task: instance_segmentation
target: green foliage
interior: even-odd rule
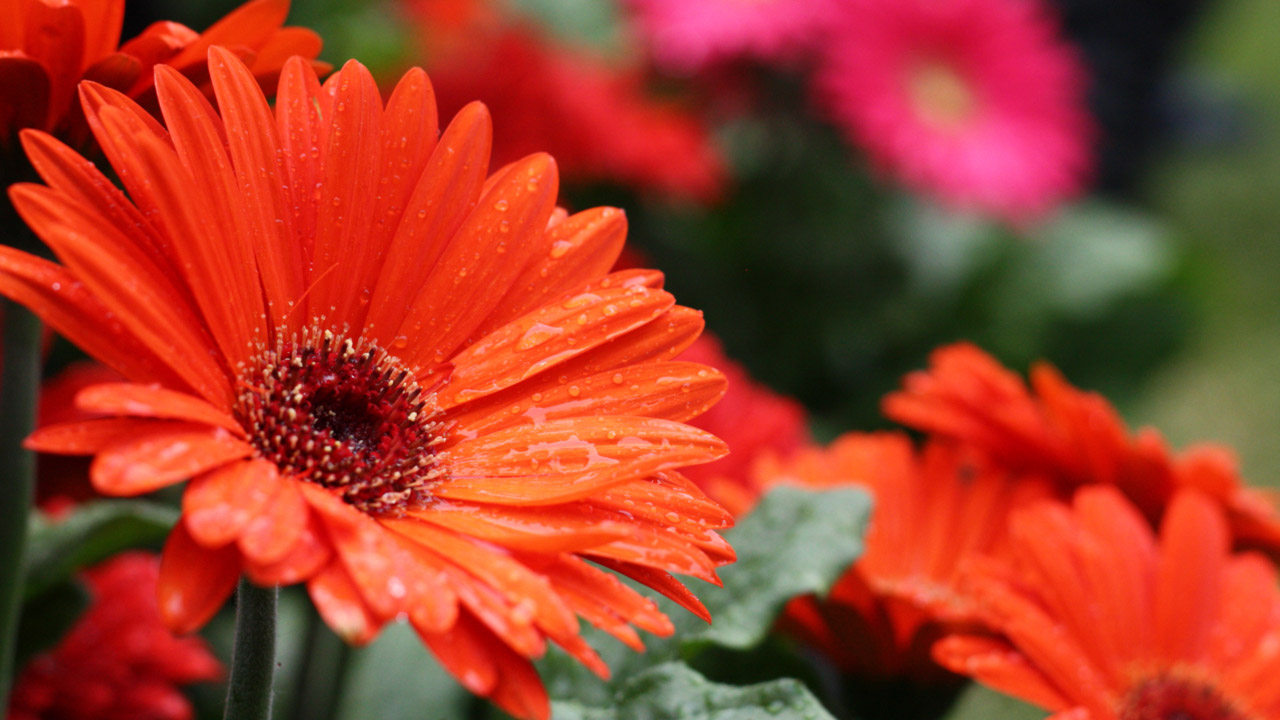
[[[178,518],[178,510],[142,500],[102,500],[79,506],[68,516],[54,523],[35,513],[28,527],[25,594],[29,600],[64,582],[80,569],[97,563],[125,549],[161,543]]]
[[[654,667],[627,680],[605,705],[592,707],[574,702],[558,702],[553,705],[553,717],[557,720],[830,720],[832,718],[801,683],[786,679],[744,687],[735,687],[712,683],[684,665],[669,663]]]
[[[1047,713],[1040,709],[990,689],[974,682],[966,688],[942,720],[986,720],[990,718],[999,718],[1003,720],[1040,720],[1046,717]]]
[[[56,645],[71,628],[90,604],[91,598],[87,588],[77,580],[69,579],[52,586],[26,601],[21,608],[16,646],[16,667],[21,668],[35,655]]]
[[[337,720],[359,720],[369,717],[373,710],[381,720],[451,720],[465,717],[472,697],[443,670],[408,624],[398,623],[386,627],[375,642],[355,653],[344,682],[336,715]]]

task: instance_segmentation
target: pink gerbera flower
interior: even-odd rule
[[[1091,163],[1092,122],[1086,111],[1086,72],[1076,51],[1058,36],[1058,26],[1039,0],[848,0],[834,27],[815,82],[819,99],[856,144],[864,148],[876,164],[912,188],[935,196],[947,204],[984,212],[1018,224],[1036,219],[1081,190]]]
[[[693,72],[714,61],[741,56],[749,56],[761,60],[786,60],[813,44],[823,26],[831,20],[835,4],[832,0],[672,0],[628,0],[638,25],[646,37],[655,63],[664,68],[678,72]]]

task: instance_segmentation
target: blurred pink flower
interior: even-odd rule
[[[693,72],[714,61],[746,55],[761,60],[786,60],[811,47],[835,11],[835,3],[829,0],[644,0],[628,0],[638,25],[645,36],[656,64],[666,69],[679,72]]]
[[[864,148],[874,163],[913,189],[933,195],[946,204],[983,212],[1020,225],[1037,219],[1082,190],[1092,163],[1093,124],[1086,108],[1086,71],[1076,51],[1059,37],[1057,23],[1040,0],[849,0],[834,24],[814,82],[819,100],[855,143]]]

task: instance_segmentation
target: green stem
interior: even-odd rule
[[[24,560],[27,524],[34,496],[34,454],[22,447],[22,441],[33,431],[40,378],[40,321],[23,307],[0,299],[0,310],[3,314],[3,354],[0,371],[0,708],[6,707],[15,670],[13,666],[19,614],[23,598]]]
[[[261,588],[242,578],[237,593],[236,624],[231,673],[223,720],[266,720],[270,719],[275,656],[276,624],[278,587]]]

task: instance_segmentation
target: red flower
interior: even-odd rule
[[[81,391],[98,384],[119,382],[124,379],[120,374],[96,362],[85,361],[71,364],[42,383],[39,399],[37,427],[41,427],[102,417],[100,413],[86,412],[75,404],[74,399]],[[56,515],[77,504],[98,496],[91,487],[89,480],[89,464],[86,458],[41,453],[37,459],[36,502],[44,512]]]
[[[929,657],[929,647],[944,631],[979,626],[978,608],[960,585],[962,569],[976,558],[999,555],[1007,545],[1005,522],[1009,511],[1045,494],[1046,485],[1033,479],[1016,477],[967,455],[963,449],[935,442],[916,453],[907,437],[896,434],[847,434],[825,449],[802,452],[793,462],[762,470],[771,482],[817,487],[854,483],[866,487],[874,497],[874,510],[865,540],[865,552],[824,598],[799,597],[789,604],[781,626],[820,650],[845,672],[871,678],[907,677],[920,683],[937,683],[947,677]]]
[[[84,128],[68,126],[81,119],[75,98],[76,84],[86,78],[134,97],[154,99],[151,69],[164,62],[199,83],[208,79],[205,63],[206,49],[215,44],[225,45],[248,63],[255,76],[267,87],[273,87],[285,59],[295,54],[315,59],[321,48],[320,37],[308,29],[282,26],[289,9],[289,0],[251,0],[200,34],[175,22],[156,22],[137,37],[119,45],[126,0],[5,0],[0,11],[0,149],[11,145],[17,131],[25,127],[47,130],[65,137],[80,136]]]
[[[443,109],[455,109],[474,98],[490,106],[500,131],[494,139],[494,162],[507,163],[536,150],[546,150],[558,159],[566,178],[581,182],[614,182],[669,195],[709,201],[719,196],[725,181],[723,164],[707,133],[695,118],[675,105],[647,98],[638,69],[615,68],[597,58],[558,48],[527,30],[515,29],[478,37],[432,65],[432,75]]]
[[[598,566],[635,578],[705,617],[705,610],[671,571],[716,582],[715,569],[734,555],[714,529],[731,524],[731,517],[675,471],[725,454],[723,442],[683,423],[719,399],[725,379],[702,365],[670,361],[702,331],[701,314],[675,305],[656,271],[608,272],[625,240],[625,217],[610,207],[570,215],[554,207],[559,182],[554,160],[541,153],[488,175],[490,116],[478,102],[463,109],[439,138],[432,87],[420,69],[406,74],[385,106],[367,69],[353,61],[322,85],[301,57],[285,63],[274,113],[249,69],[229,51],[214,47],[209,62],[218,111],[193,84],[167,66],[156,67],[156,87],[167,130],[123,95],[92,83],[81,85],[86,117],[130,197],[117,190],[93,166],[45,133],[23,133],[27,155],[48,184],[13,187],[14,205],[64,265],[0,247],[0,292],[31,307],[56,329],[130,380],[81,391],[76,404],[110,418],[43,428],[27,444],[36,450],[95,455],[90,479],[106,495],[135,495],[193,478],[185,489],[182,518],[166,544],[159,585],[161,614],[179,632],[198,628],[222,605],[242,573],[261,585],[303,583],[328,624],[351,642],[368,642],[387,621],[405,617],[460,682],[522,718],[547,718],[549,703],[531,663],[551,640],[603,676],[608,670],[578,633],[578,615],[640,649],[635,627],[666,635],[673,627],[656,606]]]
[[[1136,508],[1111,486],[1081,488],[1070,507],[1049,500],[1014,516],[1012,524],[1013,558],[1009,564],[990,564],[973,580],[991,622],[1006,638],[959,636],[940,641],[934,652],[945,666],[1054,712],[1059,720],[1144,720],[1151,718],[1186,718],[1190,720],[1257,720],[1280,717],[1280,596],[1274,567],[1261,556],[1229,554],[1230,534],[1218,504],[1195,490],[1181,490],[1170,502],[1158,540]]]
[[[128,552],[117,556],[83,573],[93,597],[91,606],[55,648],[32,659],[18,676],[10,700],[8,720],[186,720],[194,716],[192,708],[177,686],[221,679],[223,668],[200,637],[174,638],[160,621],[155,592],[160,563],[155,556],[141,552]]]
[[[830,29],[825,56],[815,81],[820,99],[854,142],[866,150],[874,162],[910,187],[956,206],[974,209],[1017,223],[1037,219],[1080,191],[1091,164],[1092,123],[1085,107],[1085,69],[1076,52],[1061,40],[1047,5],[1039,0],[848,0]]]
[[[1029,386],[975,346],[961,343],[935,350],[930,370],[912,373],[904,380],[904,389],[886,396],[882,407],[888,417],[918,430],[978,448],[1012,471],[1043,475],[1055,481],[1063,494],[1085,484],[1113,484],[1126,494],[1153,523],[1158,521],[1173,494],[1181,487],[1195,487],[1218,501],[1226,509],[1235,538],[1280,552],[1280,518],[1265,493],[1243,486],[1230,450],[1205,444],[1174,455],[1156,430],[1144,429],[1132,436],[1113,407],[1099,394],[1083,392],[1069,385],[1056,370],[1044,363],[1032,367]]]
[[[728,389],[720,402],[690,423],[725,440],[732,450],[728,456],[707,464],[686,468],[685,474],[713,498],[738,516],[750,511],[762,493],[751,467],[765,457],[786,458],[811,442],[807,426],[807,415],[802,405],[793,399],[779,394],[752,379],[746,369],[726,356],[718,339],[704,334],[680,356],[682,360],[707,365],[722,371],[729,383]]]

